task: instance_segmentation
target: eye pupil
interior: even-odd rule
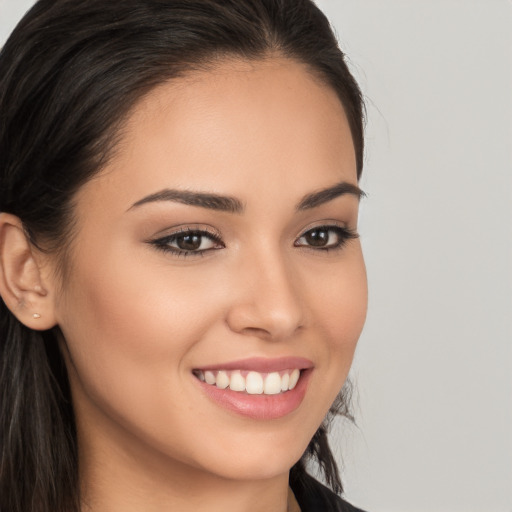
[[[191,251],[199,249],[201,245],[202,239],[202,235],[192,234],[179,235],[176,239],[176,243],[179,249],[186,251]]]
[[[312,230],[305,234],[305,238],[307,243],[311,246],[319,247],[324,246],[328,243],[329,238],[329,234],[328,230],[322,229],[315,229],[317,230]]]

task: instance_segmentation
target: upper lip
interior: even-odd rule
[[[314,364],[308,359],[302,357],[286,356],[287,357],[271,358],[256,357],[238,360],[217,364],[198,367],[197,370],[207,371],[232,370],[239,370],[254,371],[264,373],[276,372],[291,369],[306,369],[313,368]]]

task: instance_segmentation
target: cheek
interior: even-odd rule
[[[365,322],[367,309],[367,283],[365,266],[360,248],[358,245],[339,267],[337,270],[333,269],[324,278],[324,286],[316,288],[322,292],[315,295],[314,317],[317,323],[317,328],[324,340],[323,351],[320,356],[325,363],[325,377],[331,390],[328,397],[328,401],[334,398],[341,388],[349,372],[358,340]]]
[[[139,394],[163,385],[156,379],[168,379],[169,371],[157,372],[157,368],[172,364],[176,366],[188,343],[193,343],[194,335],[182,299],[168,290],[172,285],[150,267],[142,265],[133,257],[114,258],[103,252],[100,257],[83,258],[82,265],[76,265],[73,275],[73,282],[68,285],[60,305],[61,326],[72,362],[83,387],[91,394],[99,397],[108,389],[113,403],[122,403],[124,395]],[[189,337],[183,336],[188,323]]]
[[[157,446],[162,440],[182,436],[180,418],[189,416],[192,399],[190,395],[190,360],[195,346],[199,345],[205,331],[213,321],[214,305],[209,288],[204,287],[204,276],[188,273],[189,278],[184,280],[167,265],[144,265],[136,258],[124,257],[120,260],[103,253],[101,258],[89,258],[74,270],[73,278],[60,302],[61,328],[67,345],[68,365],[75,407],[80,420],[95,431],[105,427],[105,418],[110,418]]]
[[[153,253],[144,248],[142,253],[131,247],[113,247],[110,251],[99,250],[80,259],[73,270],[73,281],[66,286],[66,292],[59,303],[61,326],[71,359],[82,387],[95,401],[102,400],[103,405],[108,401],[115,407],[121,408],[134,398],[150,407],[147,397],[154,397],[155,408],[161,407],[158,397],[169,400],[161,391],[183,387],[185,379],[190,379],[192,360],[200,351],[205,334],[222,320],[222,297],[225,292],[219,277],[212,281],[212,273],[217,276],[220,272],[212,272],[208,265],[196,268],[181,268],[171,265],[164,255]]]
[[[158,359],[160,350],[167,352],[172,344],[175,352],[179,349],[181,341],[189,344],[189,339],[199,334],[194,328],[200,329],[200,325],[192,320],[209,300],[207,294],[199,293],[201,276],[187,280],[180,279],[179,273],[162,264],[146,264],[139,258],[129,256],[129,251],[112,251],[112,255],[103,253],[101,258],[85,258],[83,264],[74,271],[73,279],[61,301],[63,311],[61,317],[73,335],[70,339],[81,338],[81,343],[95,346],[100,350],[112,349],[144,358],[144,353],[153,353]],[[123,258],[116,258],[115,254],[122,254]]]
[[[331,349],[335,351],[354,350],[365,321],[367,309],[367,282],[365,266],[360,247],[356,245],[347,257],[338,267],[327,272],[323,277],[323,287],[316,286],[318,291],[315,298],[315,315],[318,320],[319,328],[324,330]],[[309,289],[316,289],[311,285]]]

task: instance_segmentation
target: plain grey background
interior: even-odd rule
[[[369,195],[362,205],[360,229],[368,267],[370,298],[368,320],[358,348],[352,374],[359,393],[355,405],[358,428],[336,422],[332,442],[343,468],[347,499],[370,512],[512,512],[512,2],[506,0],[321,0],[317,2],[331,20],[367,99],[368,117],[366,166],[361,186]],[[0,0],[0,45],[32,2],[28,0]]]

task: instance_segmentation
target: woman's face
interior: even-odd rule
[[[226,62],[210,72],[200,72],[158,87],[144,98],[129,117],[117,151],[105,170],[81,188],[76,198],[76,234],[69,252],[69,274],[55,300],[56,317],[65,339],[65,351],[84,460],[93,464],[97,454],[109,461],[122,461],[128,467],[134,458],[139,466],[186,469],[233,479],[265,478],[286,473],[303,452],[345,380],[364,321],[367,299],[365,270],[359,239],[351,237],[357,230],[358,203],[355,155],[347,120],[336,94],[292,60],[275,59],[263,62]],[[300,372],[299,380],[293,390],[287,390]]]

